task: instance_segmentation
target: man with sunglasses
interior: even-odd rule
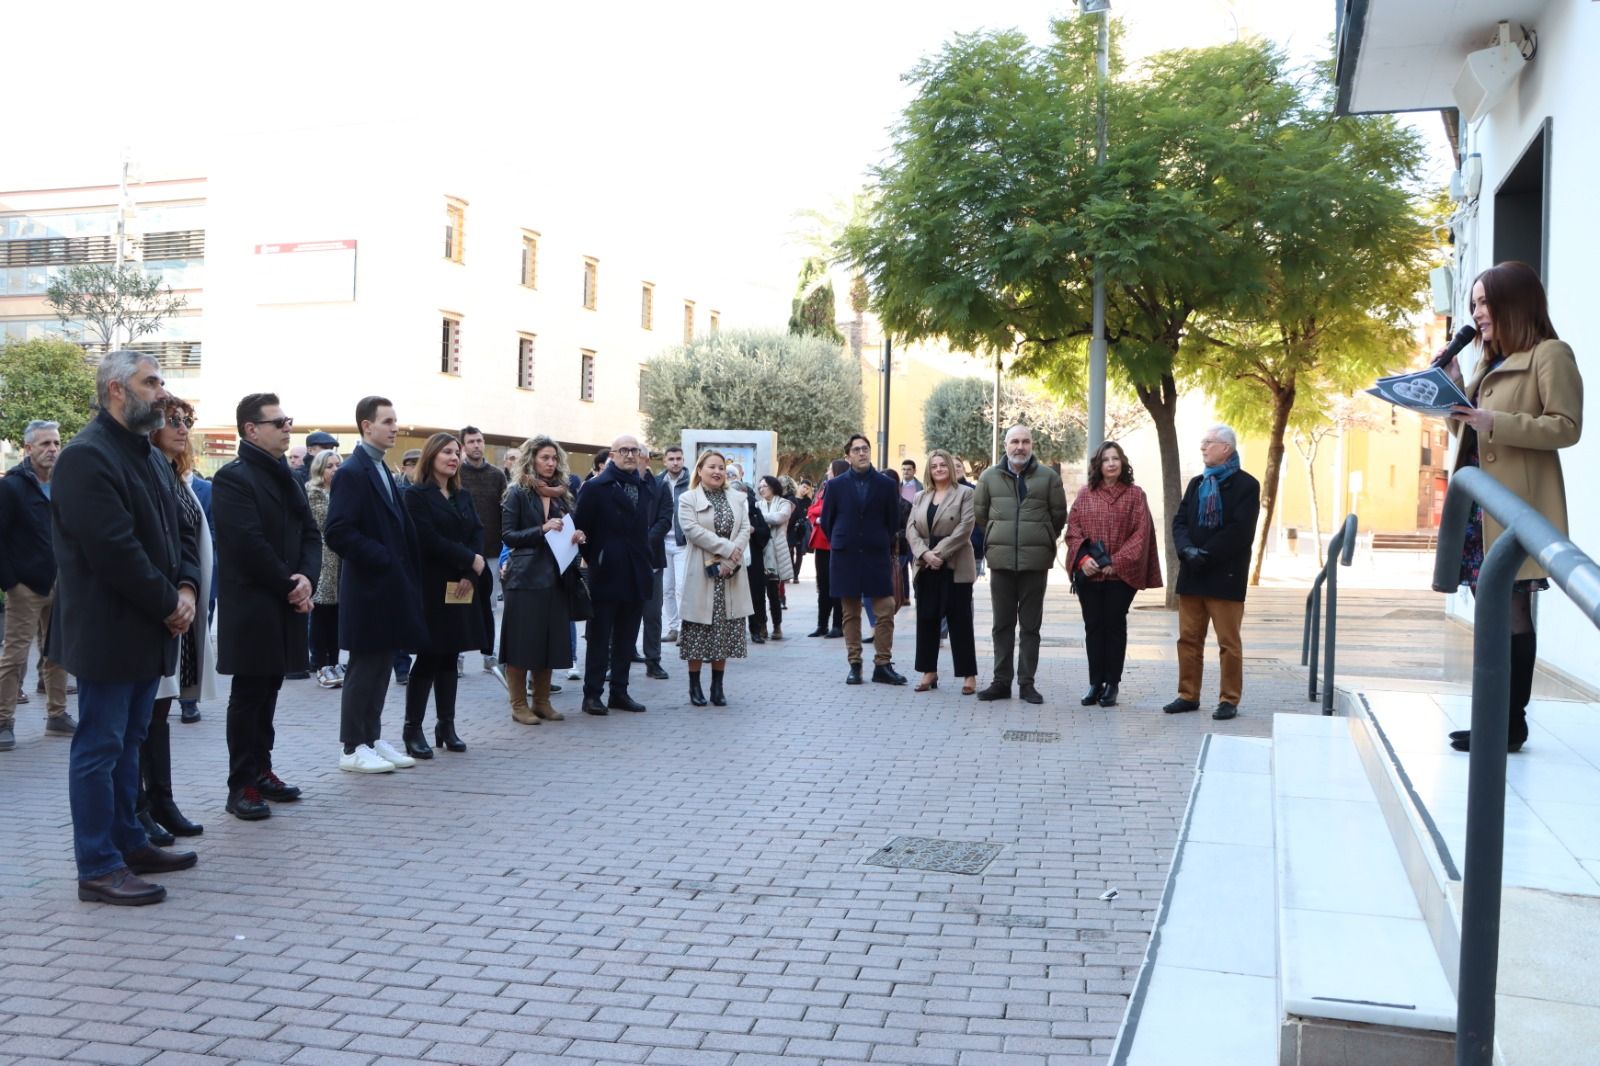
[[[284,783],[273,770],[272,755],[276,701],[286,673],[300,670],[307,660],[307,622],[315,583],[321,571],[321,538],[305,495],[285,458],[294,421],[283,413],[275,393],[249,394],[239,402],[235,416],[240,437],[238,458],[218,470],[213,482],[213,510],[217,531],[220,576],[217,673],[233,676],[227,711],[227,740],[230,764],[226,810],[242,820],[260,820],[272,814],[266,800],[288,803],[299,798],[301,789]]]

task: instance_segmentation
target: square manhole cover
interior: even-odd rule
[[[981,842],[959,841],[925,837],[902,836],[895,839],[864,860],[865,864],[884,866],[889,868],[965,874],[980,874],[1001,851],[1000,845]]]
[[[1035,743],[1050,743],[1059,742],[1060,734],[1056,732],[1047,732],[1008,730],[1003,733],[1003,740],[1008,741],[1030,742]]]

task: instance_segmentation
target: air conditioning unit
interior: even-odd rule
[[[1464,120],[1469,124],[1476,122],[1496,106],[1519,77],[1525,60],[1518,44],[1513,42],[1509,23],[1501,22],[1498,26],[1496,43],[1489,48],[1469,53],[1453,87],[1453,96]]]
[[[1450,266],[1439,266],[1430,271],[1430,278],[1434,312],[1439,315],[1453,316],[1454,304],[1454,272]]]

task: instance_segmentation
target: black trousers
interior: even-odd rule
[[[357,746],[372,744],[381,737],[381,719],[391,671],[400,653],[388,651],[350,651],[346,668],[347,672],[341,690],[341,743],[352,750]]]
[[[172,781],[169,714],[173,698],[155,699],[150,726],[140,749],[140,788],[136,810],[141,812],[150,810],[151,801],[172,800]]]
[[[659,664],[661,656],[662,612],[664,605],[664,579],[666,571],[662,569],[653,570],[651,599],[644,604],[641,622],[642,636],[641,656],[651,663]]]
[[[947,624],[954,677],[974,677],[977,673],[972,599],[973,583],[956,583],[954,571],[946,568],[937,571],[924,567],[915,579],[916,641],[914,668],[922,673],[936,673],[939,653],[941,624]]]
[[[802,545],[791,545],[790,550],[794,576],[794,580],[798,582],[801,577],[801,571],[802,563],[806,553]]]
[[[338,646],[338,604],[319,604],[313,606],[310,621],[311,666],[315,669],[338,665],[340,650]]]
[[[230,794],[253,785],[260,776],[272,768],[271,754],[275,739],[274,720],[277,699],[283,679],[283,675],[234,675],[227,707],[226,734],[230,766],[228,785]]]
[[[1085,627],[1085,640],[1091,685],[1120,684],[1124,667],[1127,642],[1127,616],[1136,591],[1121,580],[1109,579],[1102,581],[1083,580],[1079,583],[1078,596]]]
[[[842,602],[830,596],[830,551],[819,549],[814,552],[816,576],[818,612],[818,629],[842,628],[843,618]]]
[[[475,597],[480,607],[484,626],[485,642],[481,649],[481,653],[486,656],[494,656],[496,647],[494,609],[494,587],[495,583],[494,564],[488,563],[478,578],[476,584]]]
[[[430,691],[434,697],[437,723],[442,726],[454,722],[458,685],[456,665],[457,657],[454,653],[418,652],[412,667],[405,698],[405,727],[421,729]]]
[[[769,588],[775,587],[776,583],[769,580],[761,568],[759,555],[755,567],[746,567],[746,572],[753,611],[748,622],[750,632],[764,634],[769,631],[768,616]],[[781,624],[781,612],[774,617],[776,624]]]
[[[585,673],[582,692],[586,698],[599,698],[609,677],[612,697],[627,694],[629,671],[642,620],[643,602],[594,600],[594,617],[586,623]]]

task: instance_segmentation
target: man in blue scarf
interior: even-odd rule
[[[1225,424],[1208,428],[1200,443],[1205,470],[1190,481],[1171,524],[1180,562],[1177,586],[1179,605],[1179,634],[1177,645],[1179,671],[1178,698],[1163,708],[1169,714],[1198,711],[1207,629],[1216,628],[1221,674],[1219,702],[1212,716],[1219,721],[1236,717],[1243,686],[1243,659],[1240,632],[1247,589],[1251,552],[1260,506],[1260,482],[1240,469],[1236,433]]]

